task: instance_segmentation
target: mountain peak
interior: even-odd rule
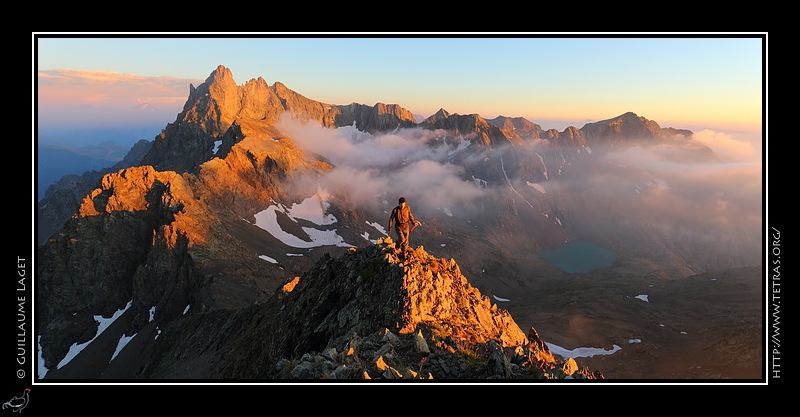
[[[451,114],[441,107],[437,112],[423,120],[423,123],[434,125],[438,122],[447,119]]]
[[[211,83],[218,80],[226,80],[228,79],[233,80],[233,75],[231,70],[223,65],[218,65],[216,69],[212,72],[206,80],[206,82]]]
[[[629,111],[618,116],[610,119],[585,124],[580,130],[590,141],[614,142],[620,140],[637,140],[655,138],[662,138],[674,136],[691,137],[692,131],[669,128],[661,128],[657,122],[645,118]]]

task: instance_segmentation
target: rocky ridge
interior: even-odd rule
[[[406,253],[398,253],[389,237],[365,248],[353,249],[337,257],[323,256],[308,273],[286,282],[267,302],[233,312],[215,312],[187,317],[168,326],[160,335],[152,363],[145,367],[144,376],[148,378],[184,378],[193,376],[184,372],[200,357],[209,363],[210,374],[205,377],[233,380],[267,379],[290,380],[383,379],[432,379],[437,380],[602,378],[602,374],[579,367],[573,359],[561,360],[552,354],[533,328],[526,336],[507,313],[468,283],[455,261],[433,257],[420,246]]]

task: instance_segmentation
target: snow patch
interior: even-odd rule
[[[482,179],[472,176],[472,178],[476,185],[477,186],[480,188],[487,188],[488,186],[488,182]]]
[[[543,194],[546,194],[546,190],[545,187],[540,184],[536,183],[531,183],[533,182],[526,181],[526,184],[531,187],[540,192]]]
[[[509,188],[531,207],[534,210],[534,206],[521,194],[516,190],[508,176],[504,166],[504,160],[502,154],[503,153],[500,153],[501,169],[504,175],[507,184]]]
[[[462,139],[454,149],[449,152],[451,156],[452,155],[465,149],[472,145],[472,141],[467,139]]]
[[[131,336],[127,336],[123,334],[123,335],[118,342],[117,346],[109,362],[113,361],[113,360],[119,353],[136,335],[137,334],[135,334]]]
[[[362,235],[361,233],[361,237],[370,242],[374,244],[377,243],[377,240],[370,239],[369,232],[367,232],[365,231]]]
[[[599,355],[610,355],[622,349],[621,347],[615,344],[613,345],[612,349],[607,350],[602,348],[582,347],[576,348],[571,350],[546,342],[546,344],[551,352],[560,356],[566,359],[568,358],[591,357]]]
[[[634,297],[641,300],[642,300],[646,302],[650,302],[648,300],[648,296],[646,295],[638,295]]]
[[[95,315],[94,318],[98,323],[98,327],[96,335],[90,340],[81,344],[74,343],[70,348],[66,356],[57,364],[56,369],[59,369],[69,363],[73,359],[85,348],[104,332],[111,324],[130,308],[132,301],[129,301],[123,309],[117,311],[109,318],[105,318],[100,315]]]
[[[300,203],[293,204],[292,207],[285,210],[286,214],[294,220],[299,219],[303,219],[311,222],[317,225],[330,225],[337,222],[336,217],[331,214],[325,214],[330,206],[327,200],[330,198],[330,194],[325,190],[318,188],[318,192],[311,197],[307,198]]]
[[[388,236],[387,232],[385,230],[380,224],[376,222],[372,222],[366,221],[366,224],[370,225],[380,232],[382,234],[386,236]]]
[[[375,222],[373,222],[365,221],[366,224],[371,226],[377,230],[381,235],[388,236],[388,234],[385,230],[379,223]],[[370,237],[370,233],[366,231],[360,235],[362,237],[373,244],[377,243],[377,239],[371,239]]]
[[[268,256],[264,255],[260,255],[259,258],[263,260],[267,261],[274,264],[277,264],[278,262],[277,260]]]
[[[548,174],[546,169],[546,165],[544,161],[542,156],[540,154],[536,153],[536,155],[538,158],[542,166],[545,167],[543,171],[543,176],[544,174],[545,179],[549,179]]]
[[[277,203],[260,212],[255,214],[255,225],[269,233],[289,247],[300,248],[310,248],[326,246],[355,247],[345,242],[336,230],[323,230],[311,227],[302,227],[303,231],[308,235],[311,241],[307,241],[283,230],[277,220],[277,212],[285,214],[291,220],[296,222],[300,219],[308,221],[318,226],[330,226],[337,222],[336,216],[325,213],[330,206],[327,200],[331,197],[327,191],[318,187],[317,193],[299,203],[295,203],[290,207]]]
[[[41,335],[37,335],[37,374],[40,379],[44,378],[49,370],[44,366],[44,360],[42,354]]]

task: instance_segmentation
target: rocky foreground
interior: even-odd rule
[[[420,247],[404,254],[395,250],[391,239],[384,238],[374,245],[350,251],[339,257],[323,256],[306,275],[287,282],[268,302],[235,311],[218,311],[196,315],[175,321],[159,335],[152,361],[140,376],[145,378],[253,380],[259,379],[289,380],[383,379],[395,380],[574,379],[602,379],[602,374],[581,367],[572,359],[560,360],[551,353],[532,327],[526,336],[506,311],[499,308],[468,283],[455,261],[435,258]]]

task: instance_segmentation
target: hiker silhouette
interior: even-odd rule
[[[393,223],[399,240],[396,243],[395,248],[404,252],[409,249],[409,244],[410,232],[421,223],[415,219],[411,209],[406,203],[406,199],[402,196],[398,201],[398,205],[393,209],[389,219],[389,226],[388,230],[392,229]]]

